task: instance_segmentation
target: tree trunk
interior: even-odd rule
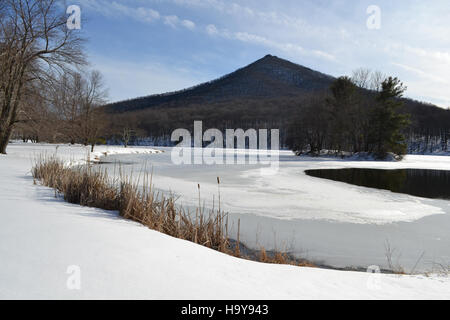
[[[12,125],[9,125],[4,131],[0,131],[0,154],[6,154],[6,149],[9,142],[10,137],[12,132]]]
[[[4,143],[3,139],[1,139],[0,144],[0,154],[6,154],[6,148],[7,144],[5,143]]]

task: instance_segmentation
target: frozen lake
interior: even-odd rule
[[[416,266],[415,271],[427,271],[438,268],[439,264],[450,265],[450,201],[418,197],[307,176],[304,170],[351,168],[450,170],[450,157],[440,156],[407,156],[404,161],[397,163],[389,162],[341,161],[336,159],[296,157],[289,151],[280,152],[279,170],[268,175],[263,165],[252,164],[228,165],[176,165],[171,161],[171,148],[157,148],[166,151],[161,154],[108,156],[102,166],[112,173],[118,167],[115,163],[120,162],[123,172],[136,176],[143,170],[153,173],[153,185],[159,190],[173,193],[179,197],[178,204],[190,208],[198,206],[198,184],[200,184],[201,202],[207,207],[217,206],[218,200],[217,177],[220,177],[221,206],[234,222],[231,232],[233,238],[236,232],[236,220],[241,220],[241,239],[248,247],[285,250],[307,259],[336,267],[367,267],[371,265],[378,265],[383,268],[387,267],[386,242],[391,247],[393,263],[410,271]]]

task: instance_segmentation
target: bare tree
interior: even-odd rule
[[[0,153],[5,153],[14,126],[18,120],[18,115],[22,105],[21,102],[24,95],[24,89],[29,82],[46,80],[53,72],[69,71],[70,66],[84,64],[85,60],[82,51],[82,40],[73,30],[69,30],[66,25],[67,17],[65,11],[53,0],[2,0],[0,7],[0,134]]]
[[[80,103],[81,107],[81,117],[80,126],[82,137],[82,142],[86,145],[91,144],[91,151],[93,151],[99,134],[105,126],[105,115],[99,107],[106,103],[107,93],[101,73],[98,71],[92,71],[85,77],[81,76],[81,99]]]
[[[59,118],[64,125],[61,129],[61,133],[72,145],[81,139],[80,124],[81,105],[82,87],[81,74],[74,72],[69,72],[55,76],[55,80],[53,84],[48,87],[49,94],[48,94],[51,106],[51,108],[57,112]]]
[[[381,86],[383,82],[387,77],[383,73],[379,71],[372,71],[366,68],[359,68],[353,71],[351,79],[354,84],[359,87],[362,88],[375,91],[381,91]]]
[[[384,82],[387,77],[386,75],[379,71],[374,71],[376,72],[373,72],[370,78],[369,86],[368,89],[373,90],[378,92],[381,91],[382,87],[382,83]]]
[[[31,86],[27,85],[20,103],[20,110],[17,117],[17,121],[14,132],[20,132],[21,136],[24,141],[30,140],[33,142],[38,143],[42,139],[51,140],[52,134],[51,132],[56,132],[55,128],[58,124],[58,121],[53,122],[54,118],[49,108],[48,108],[45,96],[46,92],[45,88],[41,86]]]
[[[73,144],[77,142],[87,145],[91,145],[93,150],[99,134],[106,125],[106,117],[99,107],[106,103],[107,93],[104,84],[102,76],[99,71],[91,71],[89,72],[70,72],[63,74],[57,78],[58,80],[51,88],[51,100],[52,108],[57,111],[64,126],[62,132],[69,142]]]
[[[128,127],[124,127],[123,131],[122,132],[122,140],[124,144],[124,147],[127,148],[130,141],[132,137],[133,133],[133,131]]]
[[[371,78],[372,73],[370,69],[363,68],[359,68],[355,70],[354,69],[351,79],[353,83],[357,86],[361,88],[367,88],[370,86]]]

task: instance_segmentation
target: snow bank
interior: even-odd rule
[[[400,161],[401,157],[391,152],[386,155],[384,159],[377,159],[373,153],[365,152],[352,153],[350,152],[341,152],[337,153],[336,151],[326,150],[322,150],[319,155],[301,154],[297,156],[304,158],[310,159],[325,158],[332,160],[336,160],[355,161]]]
[[[51,156],[56,156],[65,161],[69,166],[86,164],[87,162],[98,163],[104,158],[113,155],[136,154],[150,154],[163,153],[164,151],[146,147],[131,147],[125,148],[122,146],[110,146],[106,145],[96,146],[93,153],[90,151],[92,147],[82,145],[60,144],[49,144],[43,143],[35,144],[18,142],[10,143],[7,150],[7,153],[17,157],[27,157],[31,159],[34,159],[42,155]],[[28,152],[23,152],[24,149]]]
[[[30,173],[31,159],[39,152],[54,152],[56,147],[45,145],[11,145],[8,149],[8,155],[0,157],[0,260],[0,299],[275,299],[420,299],[427,298],[450,299],[450,279],[446,277],[404,276],[373,274],[263,264],[239,259],[147,229],[135,223],[122,219],[115,213],[72,205],[54,197],[54,190],[34,185]],[[60,146],[57,155],[74,160],[83,160],[85,148]],[[79,279],[79,291],[72,281],[75,276]]]
[[[101,157],[106,157],[111,155],[130,154],[149,154],[162,153],[162,151],[153,149],[146,148],[132,147],[125,148],[117,147],[106,146],[106,147],[101,148],[101,150],[96,150],[92,153],[91,154],[92,159],[91,161],[97,162],[101,161]]]

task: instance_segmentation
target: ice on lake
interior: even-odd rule
[[[221,208],[227,212],[234,223],[230,234],[236,233],[236,220],[241,220],[241,239],[248,247],[285,250],[316,262],[339,267],[366,267],[372,265],[387,266],[386,253],[386,243],[391,247],[393,262],[406,269],[431,270],[436,264],[450,264],[450,201],[424,198],[322,179],[306,175],[304,170],[319,169],[360,168],[383,169],[421,169],[450,170],[450,157],[440,156],[408,156],[401,162],[349,161],[327,158],[296,157],[289,151],[280,151],[279,169],[270,175],[260,169],[268,166],[255,164],[225,165],[176,165],[171,161],[171,148],[162,148],[165,152],[161,154],[108,156],[103,166],[112,170],[120,161],[123,172],[136,175],[143,170],[153,173],[153,184],[159,190],[173,193],[179,197],[178,204],[192,209],[198,206],[199,193],[198,184],[200,184],[201,204],[210,208],[218,205],[218,191],[217,176],[221,179],[220,188]]]

